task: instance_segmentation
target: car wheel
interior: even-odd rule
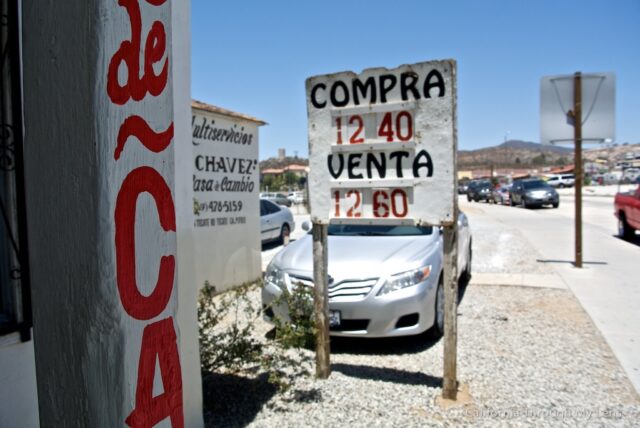
[[[282,226],[281,233],[279,239],[279,243],[283,245],[283,246],[287,246],[289,244],[290,240],[290,230],[289,225],[285,224]]]
[[[521,202],[522,208],[527,209],[530,207],[528,205],[525,198],[522,198]]]
[[[468,283],[470,281],[472,274],[471,275],[472,263],[472,242],[470,239],[469,244],[468,251],[467,264],[461,276],[464,282]]]
[[[634,234],[634,230],[626,221],[625,215],[621,212],[618,216],[618,233],[619,237],[625,240],[629,241],[633,239]]]
[[[558,208],[559,206],[559,202],[559,201],[552,204],[553,208]]]
[[[471,202],[472,200],[471,196],[469,195],[467,195],[467,198],[468,202]]]
[[[436,294],[434,313],[434,321],[432,329],[432,337],[437,338],[441,337],[444,333],[444,304],[445,304],[443,279],[443,275],[441,274],[438,284]]]

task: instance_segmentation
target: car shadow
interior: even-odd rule
[[[203,373],[202,383],[203,387],[203,405],[205,426],[243,427],[249,425],[267,402],[277,393],[277,388],[269,382],[267,373],[261,375],[256,378],[251,378],[230,374],[210,373]]]
[[[618,235],[612,235],[613,237],[618,239],[622,241],[633,245],[640,246],[640,234],[635,234],[635,235],[632,239],[628,240],[626,240],[622,238]]]
[[[277,241],[274,241],[270,242],[261,244],[261,251],[266,251],[283,247],[283,245]],[[290,239],[290,243],[294,243],[295,239]]]
[[[331,340],[330,345],[332,354],[348,354],[371,355],[397,355],[417,353],[430,349],[440,340],[429,331],[418,335],[387,338],[368,338],[346,337],[331,336]]]
[[[332,371],[338,372],[346,376],[352,377],[360,379],[371,380],[394,383],[399,384],[421,386],[425,386],[433,388],[442,388],[442,377],[433,376],[422,372],[418,372],[382,367],[376,367],[364,365],[360,365],[339,363],[335,363],[331,365]]]
[[[261,247],[261,250],[264,251],[271,250],[280,247],[281,245],[283,245],[276,241],[272,241],[274,242],[263,243]]]

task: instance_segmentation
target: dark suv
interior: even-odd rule
[[[467,198],[469,202],[473,200],[473,201],[478,202],[481,200],[488,202],[491,197],[491,193],[493,186],[489,181],[473,181],[469,183],[467,191]]]
[[[514,181],[510,191],[510,202],[511,206],[522,205],[524,208],[539,207],[543,205],[551,205],[556,209],[559,205],[559,196],[555,189],[550,186],[544,181],[540,179],[527,179]]]

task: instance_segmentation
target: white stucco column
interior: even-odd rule
[[[34,340],[41,426],[202,426],[200,379],[194,298],[197,286],[181,282],[177,238],[178,229],[175,164],[177,147],[189,144],[190,115],[188,2],[161,0],[108,0],[55,2],[35,0],[24,3],[24,57],[25,171],[33,302]]]

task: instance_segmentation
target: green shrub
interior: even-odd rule
[[[222,294],[217,294],[215,288],[206,282],[199,296],[198,307],[198,318],[200,330],[200,350],[203,375],[213,372],[231,373],[254,375],[268,374],[269,382],[273,384],[281,391],[287,391],[297,377],[309,375],[309,365],[313,359],[304,348],[313,348],[315,337],[315,326],[313,320],[313,304],[309,290],[300,290],[293,293],[284,293],[275,304],[283,303],[290,308],[291,321],[274,320],[276,327],[271,341],[260,338],[256,331],[256,323],[260,321],[262,313],[259,303],[255,303],[255,294],[259,293],[260,283],[246,284]]]

